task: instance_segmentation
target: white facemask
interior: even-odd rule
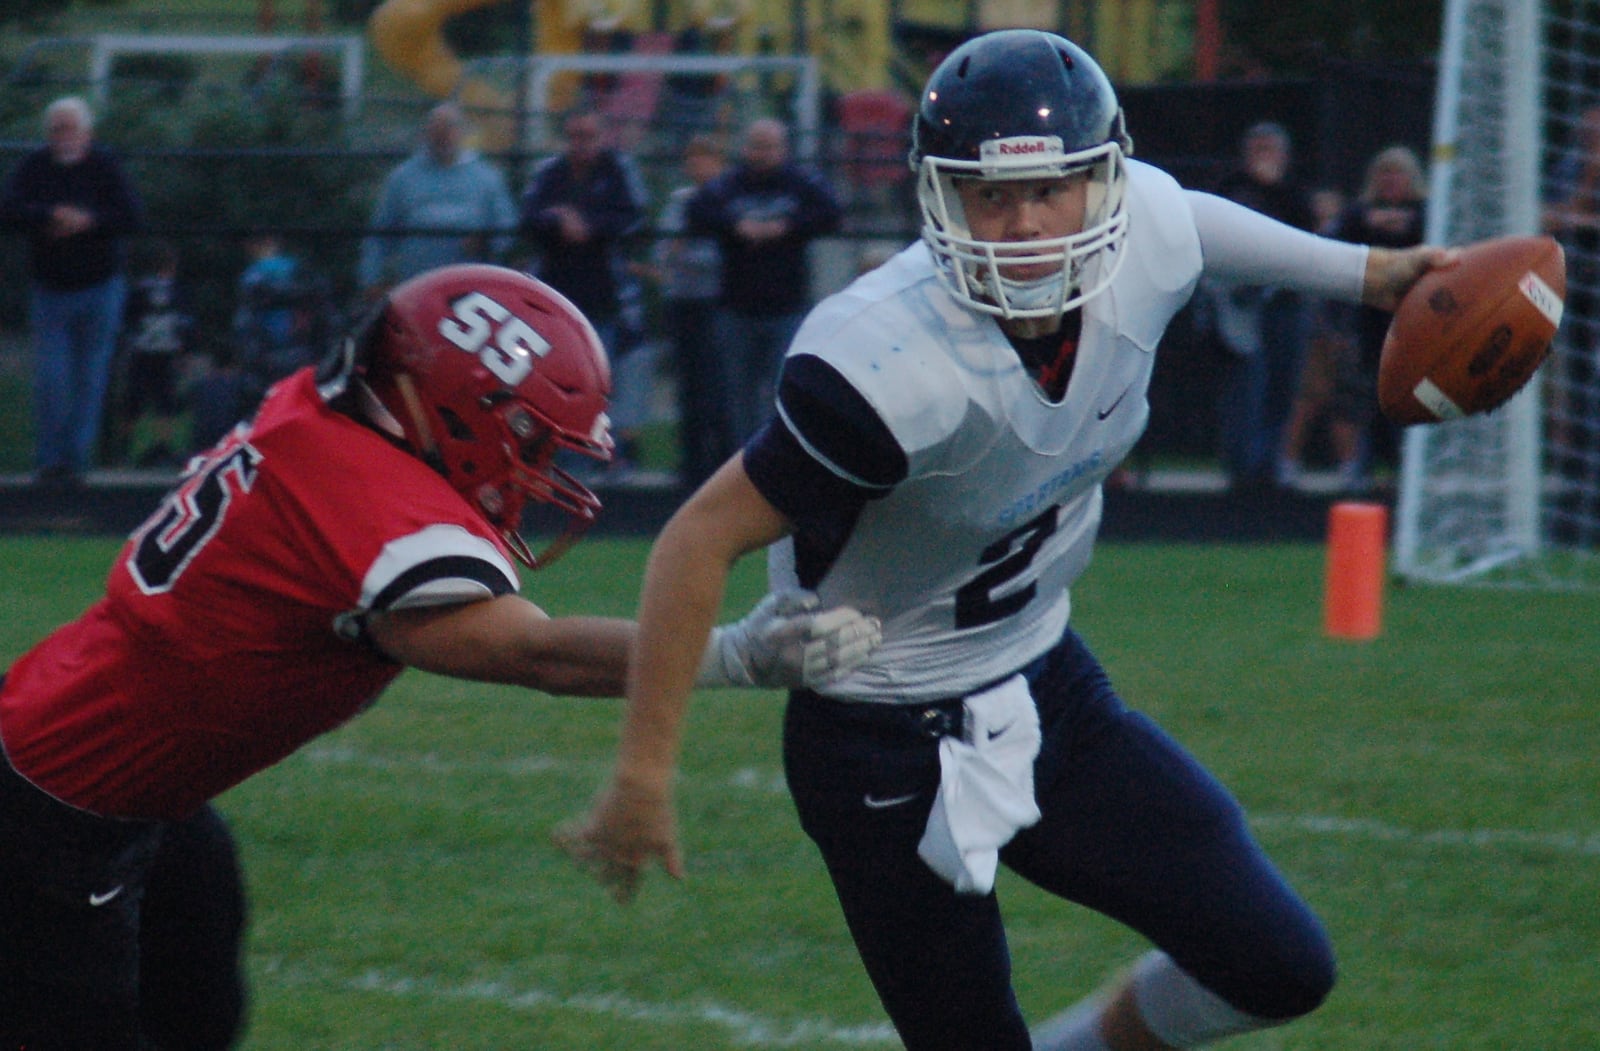
[[[978,161],[959,161],[930,155],[923,158],[919,172],[918,195],[923,215],[922,235],[939,264],[940,277],[953,296],[974,310],[1007,318],[1055,317],[1077,307],[1107,287],[1126,256],[1119,248],[1127,232],[1126,173],[1121,146],[1113,140],[1088,150],[1065,153],[1059,138],[1046,135],[986,141]],[[1025,242],[1026,254],[1018,254],[1019,243],[982,241],[972,236],[955,184],[958,179],[1010,180],[1064,178],[1086,171],[1089,182],[1083,231],[1063,237]],[[1017,280],[1003,276],[1001,267],[1056,263],[1056,272],[1037,279]]]

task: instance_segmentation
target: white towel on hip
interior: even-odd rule
[[[960,893],[982,895],[992,890],[998,863],[998,851],[1020,830],[1036,823],[1041,817],[1034,795],[1033,767],[1042,742],[1038,713],[1024,678],[1018,674],[989,689],[964,699],[971,740],[950,736],[939,740],[941,781],[917,854]]]

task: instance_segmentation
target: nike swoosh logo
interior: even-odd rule
[[[992,741],[1006,733],[1015,723],[1009,723],[1005,726],[995,730],[986,731],[987,740]]]
[[[89,896],[89,903],[91,907],[99,907],[105,905],[119,896],[124,891],[124,886],[120,884],[108,891],[103,893],[91,893]]]
[[[1109,417],[1118,407],[1132,388],[1131,385],[1126,388],[1110,406],[1102,410],[1097,410],[1097,419],[1102,421]]]
[[[864,804],[871,809],[884,809],[902,805],[915,799],[918,794],[914,792],[905,795],[883,798],[876,797],[869,793],[863,797]]]

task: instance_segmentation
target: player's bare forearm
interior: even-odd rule
[[[398,611],[373,617],[368,629],[379,649],[401,663],[435,673],[473,680],[519,685],[558,695],[618,697],[623,693],[635,630],[633,621],[596,617],[551,618],[524,598],[508,596],[434,609]]]
[[[725,588],[728,566],[700,550],[687,519],[674,519],[658,539],[647,566],[639,610],[639,633],[616,765],[616,780],[648,793],[668,795],[677,758],[688,699]]]
[[[623,903],[633,898],[652,860],[677,878],[686,871],[677,836],[672,790],[687,704],[713,622],[721,604],[729,570],[739,557],[777,539],[785,531],[783,521],[750,484],[737,458],[721,470],[673,516],[653,546],[642,590],[636,657],[628,687],[628,700],[614,772],[585,818],[556,830],[556,843]]]
[[[564,617],[547,620],[545,628],[536,639],[522,641],[526,662],[515,681],[555,694],[591,697],[621,697],[626,687],[627,675],[637,630],[633,621],[596,617]]]
[[[715,619],[723,601],[729,570],[739,558],[776,540],[786,531],[786,524],[754,488],[737,460],[724,467],[674,515],[657,539],[648,562],[641,595],[636,661],[628,688],[628,703],[618,757],[617,777],[645,789],[667,789],[676,765],[687,702]]]
[[[1424,245],[1405,249],[1390,249],[1374,247],[1369,250],[1364,279],[1362,300],[1365,304],[1392,312],[1409,288],[1428,271],[1437,267],[1451,265],[1457,256],[1454,250],[1435,246]]]

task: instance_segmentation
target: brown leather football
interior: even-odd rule
[[[1377,393],[1384,416],[1399,424],[1432,423],[1491,411],[1503,404],[1525,385],[1547,356],[1562,314],[1566,285],[1564,253],[1556,240],[1547,236],[1500,237],[1462,247],[1457,265],[1430,271],[1414,285],[1398,306],[1382,349]]]

